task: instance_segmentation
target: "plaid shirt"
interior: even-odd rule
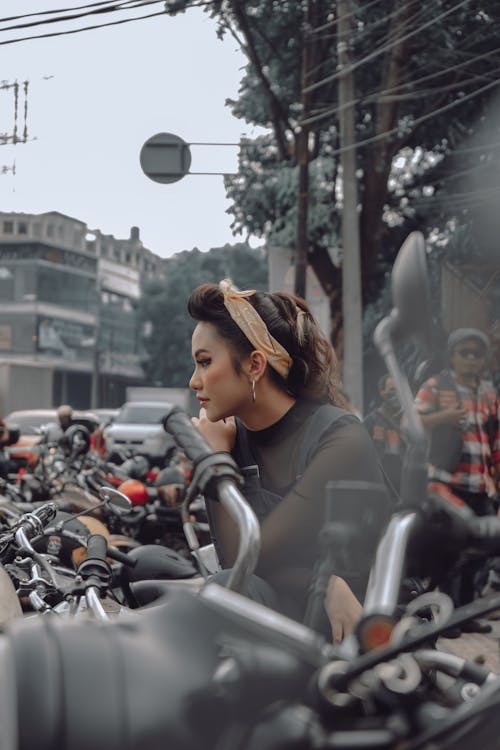
[[[415,402],[419,413],[428,414],[461,405],[466,411],[465,423],[462,427],[463,447],[460,459],[454,474],[429,464],[429,476],[431,480],[445,483],[464,491],[475,493],[485,493],[491,486],[491,469],[496,468],[498,480],[500,473],[500,435],[498,419],[499,413],[498,398],[492,384],[486,380],[481,381],[477,391],[458,383],[451,371],[456,390],[441,390],[438,386],[438,377],[432,377],[425,382],[418,391]],[[488,418],[492,418],[493,422],[492,435],[487,432],[486,425]]]

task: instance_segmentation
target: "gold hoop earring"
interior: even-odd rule
[[[256,401],[256,400],[255,381],[253,380],[251,381],[252,385],[252,402],[255,403]]]

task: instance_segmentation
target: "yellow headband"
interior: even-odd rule
[[[218,284],[224,298],[224,304],[234,322],[235,322],[253,346],[264,354],[270,366],[286,380],[292,363],[292,359],[286,350],[269,332],[266,325],[252,304],[245,299],[255,294],[255,290],[239,291],[232,287],[232,282],[228,279],[224,279]]]

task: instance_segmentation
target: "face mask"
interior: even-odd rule
[[[389,407],[394,410],[400,410],[401,408],[399,400],[397,394],[393,393],[386,397],[386,402]]]

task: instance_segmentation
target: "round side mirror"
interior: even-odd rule
[[[99,495],[103,502],[105,502],[110,508],[118,513],[127,513],[132,509],[132,504],[130,500],[126,495],[115,488],[109,487],[102,487],[99,491]]]

